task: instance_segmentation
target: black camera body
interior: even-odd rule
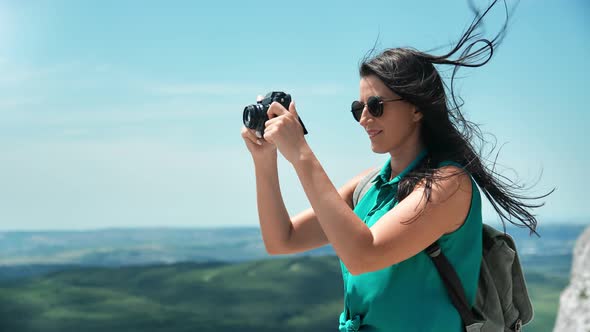
[[[269,120],[267,113],[270,106],[273,102],[278,102],[285,108],[288,110],[292,99],[290,95],[279,91],[275,91],[269,93],[261,100],[256,103],[245,107],[243,113],[243,123],[247,128],[254,129],[262,137],[264,133],[265,126],[265,122]],[[300,118],[298,119],[303,128],[304,135],[308,133]]]

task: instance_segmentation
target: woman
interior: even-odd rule
[[[459,276],[471,305],[475,300],[481,259],[482,213],[479,186],[501,217],[510,222],[515,218],[534,232],[537,220],[527,209],[542,206],[522,203],[522,199],[532,199],[514,193],[514,187],[501,181],[497,175],[485,167],[469,141],[478,128],[462,117],[451,86],[452,108],[448,102],[443,82],[434,64],[450,64],[456,67],[463,66],[481,66],[490,59],[494,47],[504,34],[505,28],[491,41],[481,40],[473,42],[475,29],[495,2],[483,14],[478,15],[452,51],[443,56],[434,56],[408,48],[389,49],[363,62],[360,67],[360,98],[352,104],[352,115],[367,132],[373,152],[391,155],[379,172],[372,187],[353,210],[352,193],[359,182],[370,170],[361,172],[337,191],[305,140],[294,103],[286,109],[278,103],[273,103],[268,110],[269,119],[263,137],[256,137],[254,131],[243,128],[242,135],[253,158],[255,166],[259,219],[266,250],[271,254],[287,254],[305,251],[328,244],[332,245],[341,263],[345,291],[343,312],[340,316],[340,331],[463,331],[460,316],[450,301],[438,273],[424,249],[437,240]],[[280,193],[277,166],[277,149],[293,166],[312,206],[290,219]],[[457,60],[448,59],[468,44]],[[488,52],[489,56],[483,63],[473,64]],[[471,52],[477,42],[482,46]]]

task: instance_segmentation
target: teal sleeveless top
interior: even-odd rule
[[[428,255],[423,251],[410,258],[383,269],[358,275],[351,275],[340,259],[344,288],[344,309],[339,318],[339,331],[406,332],[463,331],[461,318],[451,302],[437,270]],[[471,176],[472,194],[470,210],[463,225],[452,233],[443,235],[439,240],[440,246],[457,273],[464,287],[468,301],[473,305],[476,297],[482,253],[482,208],[480,194],[475,182]],[[398,183],[402,177],[410,172],[427,153],[424,149],[400,174],[390,181],[391,169],[389,159],[373,182],[374,184],[357,204],[353,212],[370,227],[382,216],[399,203],[395,199]],[[451,161],[440,162],[439,167],[449,165],[462,166]]]

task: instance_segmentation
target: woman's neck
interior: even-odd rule
[[[417,144],[407,144],[391,152],[390,151],[391,161],[390,163],[391,171],[390,181],[402,172],[410,163],[416,159],[420,152],[424,149],[424,145],[420,142]]]

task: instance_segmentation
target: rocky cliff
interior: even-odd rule
[[[574,250],[573,260],[570,284],[563,292],[560,297],[559,311],[554,329],[554,332],[590,332],[590,226],[582,234],[577,241]]]

